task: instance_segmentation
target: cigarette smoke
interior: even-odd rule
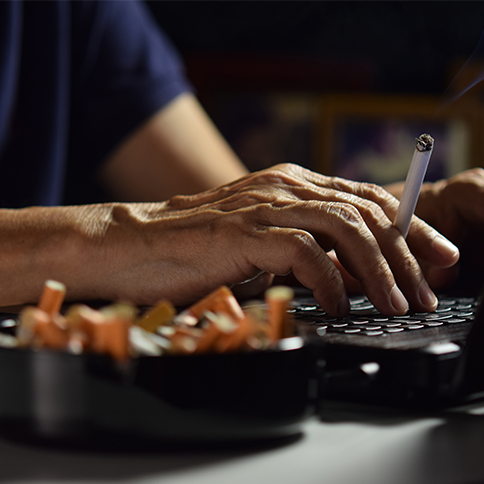
[[[458,81],[471,64],[477,60],[482,60],[484,57],[484,32],[483,32],[475,49],[471,56],[467,60],[464,65],[450,83],[446,89],[442,97],[442,107],[447,107],[458,99],[484,79],[484,69],[478,71],[470,81],[464,87],[457,91],[455,87],[458,83]]]

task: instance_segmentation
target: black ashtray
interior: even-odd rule
[[[61,351],[8,348],[0,348],[0,434],[11,437],[89,444],[129,442],[133,445],[148,442],[173,445],[183,444],[239,442],[294,436],[302,431],[302,423],[314,413],[311,391],[315,383],[313,379],[315,360],[312,348],[299,337],[285,339],[274,349],[240,353],[138,357],[121,364],[104,355],[90,354],[76,355]]]

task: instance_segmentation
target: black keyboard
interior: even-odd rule
[[[470,323],[474,321],[480,299],[472,297],[460,297],[456,298],[444,297],[439,298],[439,304],[434,312],[409,312],[403,316],[386,316],[377,311],[373,305],[365,296],[350,298],[351,310],[347,317],[333,317],[326,314],[313,298],[297,298],[293,303],[292,309],[289,310],[297,320],[314,326],[319,335],[330,334],[338,334],[366,336],[375,337],[387,334],[394,334],[444,326],[450,326],[459,323]]]

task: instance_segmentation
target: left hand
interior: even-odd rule
[[[434,267],[421,263],[422,268],[431,287],[437,290],[444,288],[456,280],[460,270],[468,272],[470,270],[476,275],[482,274],[484,270],[484,254],[482,250],[484,239],[484,168],[475,168],[460,173],[448,179],[441,180],[434,183],[427,183],[423,185],[415,213],[459,247],[461,254],[461,259],[457,265],[446,269]]]

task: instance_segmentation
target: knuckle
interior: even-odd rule
[[[259,183],[265,185],[279,185],[284,183],[288,176],[285,172],[277,167],[275,167],[268,170],[263,171],[254,175]]]
[[[384,227],[388,227],[391,223],[381,206],[374,202],[368,200],[364,200],[360,205],[359,210],[367,225],[372,227],[377,226]]]
[[[362,183],[360,186],[362,197],[377,203],[383,201],[387,201],[392,199],[391,195],[382,187],[376,184],[372,183]]]
[[[280,163],[274,166],[273,169],[286,172],[287,171],[293,171],[297,169],[298,167],[298,165],[293,164],[295,163],[283,162],[285,163]]]
[[[354,206],[348,203],[336,202],[329,202],[327,205],[327,212],[331,215],[338,221],[342,220],[348,224],[359,227],[364,223],[361,214],[358,209]]]
[[[299,260],[305,260],[315,257],[315,250],[316,242],[313,236],[309,233],[305,231],[301,230],[292,230],[290,236],[291,237],[290,244],[290,251],[293,257]]]
[[[290,163],[280,163],[268,169],[258,172],[255,175],[261,183],[273,185],[294,185],[300,183],[304,169],[296,164]]]
[[[481,167],[475,167],[463,173],[468,173],[470,176],[475,177],[484,177],[484,169]]]
[[[404,274],[415,275],[419,272],[420,272],[420,268],[418,264],[414,258],[409,252],[401,257],[399,264],[400,265],[400,269]]]

